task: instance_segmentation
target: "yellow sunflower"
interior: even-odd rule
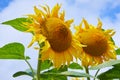
[[[74,57],[77,58],[79,53],[82,49],[80,44],[77,40],[73,38],[72,34],[69,28],[70,28],[70,26],[73,21],[74,20],[69,20],[65,21],[64,16],[65,16],[65,12],[64,11],[60,13],[59,12],[61,6],[58,4],[57,4],[50,10],[49,6],[41,6],[43,10],[39,9],[36,7],[34,7],[35,14],[32,14],[28,15],[28,19],[32,20],[31,21],[31,23],[25,23],[26,27],[28,28],[27,32],[32,32],[33,34],[33,38],[30,44],[29,43],[29,47],[35,42],[39,42],[39,44],[43,42],[45,43],[45,45],[42,49],[41,54],[41,60],[43,61],[48,59],[52,61],[55,67],[59,68],[62,64],[63,65],[67,64],[66,65],[70,64],[71,60],[72,62]]]
[[[115,33],[114,31],[110,29],[111,30],[103,30],[102,27],[102,23],[98,18],[98,24],[96,28],[95,26],[88,24],[88,23],[84,18],[78,27],[77,25],[76,28],[75,26],[76,31],[75,35],[81,44],[85,45],[88,47],[83,47],[83,50],[81,54],[79,55],[81,55],[80,58],[83,66],[90,66],[97,65],[104,62],[105,61],[112,59],[116,59],[115,46],[111,39],[111,38],[114,34]],[[82,25],[84,22],[84,27],[82,27]]]

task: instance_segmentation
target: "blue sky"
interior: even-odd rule
[[[100,11],[99,17],[101,18],[105,18],[108,17],[111,21],[115,21],[117,19],[116,14],[119,13],[120,13],[120,5],[119,4],[113,7],[114,6],[110,6],[113,5],[113,1],[109,0],[111,1],[107,1],[109,2],[105,4],[107,5],[102,9],[98,11]],[[66,3],[70,6],[75,6],[77,2],[81,1],[81,2],[81,3],[77,3],[80,5],[77,5],[77,8],[81,8],[82,6],[83,9],[86,8],[85,5],[86,6],[90,6],[88,7],[87,7],[89,9],[93,9],[93,10],[90,11],[94,11],[94,9],[93,6],[92,8],[90,3],[89,5],[89,1],[91,0],[85,0],[85,1],[81,0],[66,0]],[[0,12],[5,9],[5,8],[9,6],[10,3],[16,1],[14,0],[1,0],[0,3]],[[82,1],[84,2],[82,3]],[[96,7],[95,5],[94,7]]]
[[[6,7],[10,4],[9,3],[13,1],[14,0],[1,0],[0,3],[0,12]]]
[[[117,13],[120,13],[120,5],[117,5],[118,6],[112,7],[111,5],[113,4],[113,2],[109,2],[106,5],[103,9],[102,8],[100,13],[100,18],[109,17],[112,21],[115,21],[117,17],[116,16]],[[0,1],[0,12],[5,9],[5,8],[8,7],[10,3],[13,2],[14,0],[2,0]],[[76,2],[76,0],[66,0],[66,3],[71,6],[74,6]],[[78,7],[82,7],[82,6],[84,7],[84,6],[89,6],[87,4],[83,4],[78,6]],[[83,6],[83,5],[85,5]],[[92,9],[92,8],[91,9]]]
[[[120,13],[120,5],[117,5],[114,7],[109,6],[113,4],[112,3],[108,3],[105,8],[101,11],[101,15],[99,16],[103,17],[101,18],[108,17],[113,21],[115,21],[117,19],[116,14],[119,13]]]
[[[66,14],[65,18],[66,20],[69,19],[74,18],[74,22],[72,26],[75,25],[79,25],[79,24],[83,17],[84,18],[90,23],[94,25],[97,25],[97,19],[100,18],[103,23],[103,28],[108,29],[113,29],[117,32],[116,33],[113,37],[113,38],[115,41],[117,46],[120,46],[120,40],[117,39],[120,37],[120,0],[81,0],[0,0],[0,23],[4,21],[10,20],[19,17],[24,17],[24,15],[32,13],[34,13],[33,8],[33,6],[45,5],[46,4],[50,6],[51,7],[58,3],[62,4],[61,10],[65,10]],[[0,24],[0,46],[2,46],[7,43],[14,42],[18,42],[23,43],[26,49],[25,53],[26,55],[31,57],[30,64],[36,68],[37,62],[36,58],[37,56],[37,52],[33,47],[29,48],[27,48],[28,45],[31,40],[32,37],[31,34],[26,34],[18,31],[14,29],[9,26],[3,25]],[[28,68],[24,61],[19,61],[11,60],[13,61],[5,60],[7,61],[1,60],[0,59],[0,63],[4,63],[0,66],[0,79],[3,80],[30,80],[31,78],[25,76],[16,78],[13,78],[12,75],[13,74],[18,71],[20,70],[24,70]],[[36,45],[35,43],[34,45]]]

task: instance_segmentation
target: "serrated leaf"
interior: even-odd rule
[[[109,70],[103,73],[102,73],[96,77],[99,78],[101,80],[105,80],[116,79],[120,79],[120,70],[115,68],[113,68]]]
[[[1,48],[0,49],[0,59],[24,59],[24,57],[25,59],[24,54],[25,49],[23,45],[24,44],[18,43],[14,42],[16,43],[10,43],[6,45]]]
[[[119,47],[116,51],[116,54],[119,55],[120,55],[120,49]]]
[[[45,61],[41,63],[41,71],[47,69],[48,69],[52,66],[52,62],[49,60],[45,60]]]
[[[22,25],[24,25],[23,22],[29,22],[31,21],[26,18],[15,18],[17,19],[10,20],[2,23],[2,24],[9,25],[16,29],[17,30],[22,31],[26,31],[28,29]]]
[[[96,66],[93,66],[88,69],[90,69],[94,70],[103,68],[113,66],[111,65],[119,64],[120,62],[120,60],[110,60],[112,61],[107,61],[103,63]]]
[[[81,67],[80,64],[74,62],[70,64],[69,67],[69,68],[74,69],[83,69],[82,65]]]

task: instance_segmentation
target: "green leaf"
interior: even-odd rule
[[[24,25],[23,22],[29,22],[31,21],[26,18],[15,18],[17,19],[10,20],[2,23],[2,24],[9,25],[16,29],[17,30],[22,31],[26,31],[28,29],[22,25]]]
[[[61,66],[59,69],[55,68],[49,70],[44,72],[45,73],[47,73],[51,72],[58,73],[63,72],[68,70],[66,69],[68,69],[66,65],[65,66]]]
[[[102,79],[106,80],[115,79],[120,79],[120,63],[118,64],[113,65],[113,68],[105,72],[100,74],[101,75],[96,76],[101,80],[104,80]]]
[[[77,72],[73,71],[67,71],[63,72],[57,74],[59,75],[63,75],[73,77],[90,77],[94,78],[94,77],[88,74],[84,73]]]
[[[101,80],[105,80],[116,79],[120,79],[120,69],[114,68],[113,68],[109,70],[103,73],[102,73],[96,77],[99,78]]]
[[[45,61],[41,63],[41,70],[49,69],[53,64],[52,63],[50,60],[45,60]]]
[[[110,38],[114,45],[115,45],[115,42],[112,37]]]
[[[111,65],[119,64],[120,62],[120,60],[110,60],[112,61],[107,61],[103,63],[96,66],[93,66],[89,68],[93,70],[94,70],[103,68],[113,66]]]
[[[36,75],[36,71],[34,69],[34,75],[30,69],[28,69],[24,71],[19,71],[14,74],[13,73],[13,77],[17,77],[25,75],[32,77]]]
[[[116,54],[119,55],[120,55],[120,49],[119,47],[116,51]]]
[[[0,59],[24,59],[25,58],[24,55],[25,48],[24,47],[21,43],[15,43],[17,42],[13,43],[10,43],[6,45],[1,48],[0,49]]]
[[[120,70],[120,63],[118,64],[113,65],[113,67]]]
[[[17,77],[25,75],[31,76],[32,77],[30,74],[24,71],[18,71],[20,72],[15,72],[17,73],[13,74],[13,77]]]
[[[56,68],[46,71],[41,74],[41,80],[67,80],[67,76],[63,75],[59,75],[57,74],[65,71],[67,71],[67,66],[61,66],[61,68],[60,69],[56,69]]]
[[[49,75],[53,76],[51,75],[60,76],[64,76],[77,77],[89,77],[96,78],[88,74],[84,73],[77,72],[73,71],[64,71],[66,72],[56,73],[51,72],[49,73],[45,73],[41,75]]]
[[[74,62],[70,64],[69,67],[69,68],[74,69],[83,69],[82,65],[81,67],[80,64]]]
[[[27,59],[30,59],[30,57],[28,56],[24,57]]]
[[[41,74],[41,80],[67,80],[67,77],[65,76],[54,74],[56,73],[50,74],[51,73],[47,74],[48,73],[44,74]]]

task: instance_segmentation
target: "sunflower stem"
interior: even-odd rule
[[[85,70],[87,74],[89,74],[89,70],[88,67],[85,67]],[[87,80],[90,80],[90,77],[87,77]]]
[[[98,69],[94,77],[96,77],[98,73],[100,70],[101,69]],[[95,78],[93,79],[95,80]]]
[[[37,71],[37,80],[40,80],[40,76],[41,66],[41,62],[40,57],[41,59],[40,49],[39,52],[38,58]]]
[[[30,63],[28,62],[26,58],[25,57],[25,61],[29,67],[31,71],[33,76],[33,80],[35,79],[34,73],[35,74],[33,69]]]

